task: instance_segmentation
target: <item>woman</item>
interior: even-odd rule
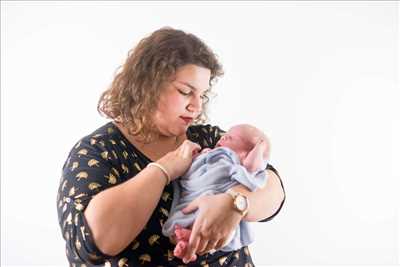
[[[199,209],[183,260],[173,256],[174,242],[161,234],[161,228],[167,218],[172,200],[172,180],[177,179],[189,168],[193,156],[203,148],[214,148],[223,132],[219,127],[199,124],[206,118],[207,95],[216,79],[222,75],[222,69],[212,51],[194,35],[170,28],[162,28],[141,41],[130,53],[127,60],[107,91],[101,96],[98,107],[99,112],[113,120],[75,143],[64,165],[57,200],[59,220],[63,236],[66,241],[66,253],[71,266],[87,265],[126,266],[175,266],[190,262],[189,265],[230,266],[243,266],[253,263],[247,247],[231,252],[206,253],[211,250],[220,248],[241,220],[253,221],[268,220],[278,213],[284,201],[284,191],[276,172],[271,165],[267,171],[270,177],[266,186],[255,192],[249,192],[243,187],[235,188],[238,195],[247,200],[246,212],[241,211],[234,205],[231,195],[226,193],[198,198],[185,208],[184,212],[189,213]]]

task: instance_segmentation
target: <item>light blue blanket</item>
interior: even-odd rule
[[[184,214],[180,211],[197,197],[204,195],[212,195],[226,192],[230,188],[239,184],[246,186],[249,190],[253,191],[264,186],[267,180],[265,169],[267,162],[265,162],[264,168],[250,174],[240,163],[239,158],[235,152],[228,148],[224,147],[218,147],[195,158],[189,170],[179,179],[173,181],[173,187],[174,191],[173,200],[168,220],[165,223],[162,230],[163,234],[168,237],[174,234],[174,225],[178,224],[186,228],[191,227],[197,215],[197,211],[190,214]],[[254,240],[253,235],[250,230],[249,223],[242,220],[239,225],[235,230],[232,240],[220,250],[225,251],[236,250],[248,245]]]

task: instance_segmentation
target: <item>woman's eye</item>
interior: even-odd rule
[[[187,92],[180,90],[178,90],[181,94],[186,96],[190,95],[191,91]]]

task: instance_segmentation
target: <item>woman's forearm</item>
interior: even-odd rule
[[[98,193],[90,202],[84,213],[84,215],[93,235],[96,246],[105,254],[114,256],[124,249],[142,230],[151,216],[159,200],[166,182],[164,175],[158,168],[146,168],[133,178],[121,184]]]
[[[244,218],[245,221],[258,221],[269,217],[273,215],[279,208],[284,198],[284,192],[279,179],[277,175],[271,170],[267,170],[269,177],[265,186],[257,191],[251,192],[243,185],[239,185],[234,187],[235,191],[240,192],[248,197],[250,205],[247,215]]]

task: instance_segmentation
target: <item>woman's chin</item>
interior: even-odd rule
[[[186,126],[182,128],[179,132],[178,134],[177,132],[177,136],[180,136],[186,134],[187,131],[189,126]]]
[[[174,137],[179,137],[186,134],[188,127],[186,126],[181,126],[170,130],[167,135],[166,133],[165,136]]]

